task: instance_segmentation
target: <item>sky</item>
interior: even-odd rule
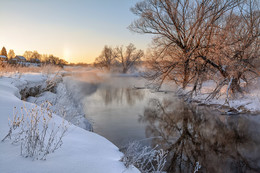
[[[96,57],[100,54],[104,46],[107,45],[114,47],[123,45],[125,46],[132,42],[138,49],[146,50],[151,40],[151,36],[135,33],[126,28],[137,18],[130,10],[138,0],[0,0],[1,4],[0,9],[0,19],[1,23],[0,32],[0,47],[5,46],[7,50],[13,49],[17,55],[22,55],[26,50],[37,51],[41,54],[52,54],[71,62],[83,62],[90,63],[94,61]]]

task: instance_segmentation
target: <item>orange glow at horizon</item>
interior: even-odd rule
[[[0,19],[2,24],[0,30],[0,50],[3,46],[8,50],[13,49],[16,55],[23,55],[25,51],[36,51],[41,54],[51,54],[72,63],[84,62],[87,63],[92,63],[100,54],[105,45],[114,47],[123,45],[125,46],[132,42],[138,49],[146,50],[148,43],[150,43],[152,36],[142,35],[130,32],[127,28],[136,17],[129,10],[138,0],[125,1],[119,0],[108,1],[104,0],[95,1],[89,0],[78,0],[76,4],[74,1],[59,1],[47,0],[43,1],[27,0],[2,0],[0,8]]]

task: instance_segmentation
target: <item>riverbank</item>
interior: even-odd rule
[[[123,163],[119,161],[123,155],[116,146],[103,137],[100,136],[92,132],[89,132],[72,124],[68,126],[68,131],[63,139],[63,145],[54,153],[48,155],[46,161],[38,160],[31,161],[33,160],[30,158],[25,158],[20,156],[20,145],[13,145],[9,139],[0,143],[0,172],[10,173],[17,172],[22,172],[26,173],[35,172],[80,172],[136,172],[140,172],[135,168],[126,168]],[[17,75],[13,75],[10,77],[0,77],[0,108],[1,112],[0,121],[0,139],[3,139],[8,132],[9,128],[8,123],[8,118],[13,116],[14,107],[18,108],[25,107],[28,109],[35,107],[35,104],[26,102],[21,100],[20,90],[26,85],[35,86],[40,84],[43,86],[48,78],[42,74],[36,73],[27,73],[29,74]],[[58,124],[62,121],[62,118],[54,114],[52,120]]]
[[[216,84],[214,81],[210,80],[204,82],[201,88],[197,93],[193,92],[192,98],[190,98],[190,93],[194,86],[189,85],[184,89],[176,85],[172,82],[168,81],[163,84],[159,91],[167,93],[168,92],[173,92],[177,94],[181,99],[185,99],[189,102],[210,107],[219,111],[223,114],[260,114],[260,106],[259,108],[260,100],[260,78],[256,78],[254,82],[249,86],[244,85],[243,89],[243,93],[238,93],[235,95],[227,95],[227,90],[228,86],[225,85],[214,98],[211,98],[211,93],[216,89]]]

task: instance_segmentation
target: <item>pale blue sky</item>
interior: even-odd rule
[[[40,53],[54,54],[71,62],[78,62],[83,61],[92,62],[100,53],[105,45],[117,46],[118,45],[126,45],[130,43],[134,43],[138,49],[146,49],[151,40],[151,36],[133,33],[127,29],[130,23],[137,17],[132,14],[130,8],[139,0],[1,0],[0,13],[0,19],[1,23],[0,32],[0,46],[5,46],[8,50],[13,48],[16,54],[23,54],[25,50],[36,50]]]

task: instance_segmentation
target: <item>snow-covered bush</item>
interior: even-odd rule
[[[124,153],[124,155],[121,160],[125,165],[127,168],[132,165],[136,166],[140,171],[145,173],[148,172],[156,172],[158,173],[163,171],[164,166],[166,162],[167,152],[161,149],[157,149],[157,145],[154,149],[148,146],[144,146],[144,147],[138,142],[135,141],[130,143],[126,146]]]
[[[10,128],[8,133],[2,141],[4,141],[8,138],[12,140],[12,143],[21,144],[20,153],[23,157],[30,157],[34,159],[38,159],[45,160],[47,155],[53,152],[62,146],[62,140],[68,128],[68,124],[63,121],[59,124],[55,124],[52,120],[52,112],[49,108],[50,104],[46,102],[46,104],[39,107],[36,105],[34,108],[26,110],[28,109],[25,107],[21,107],[21,113],[19,113],[15,107],[12,119],[9,118],[9,126]]]

